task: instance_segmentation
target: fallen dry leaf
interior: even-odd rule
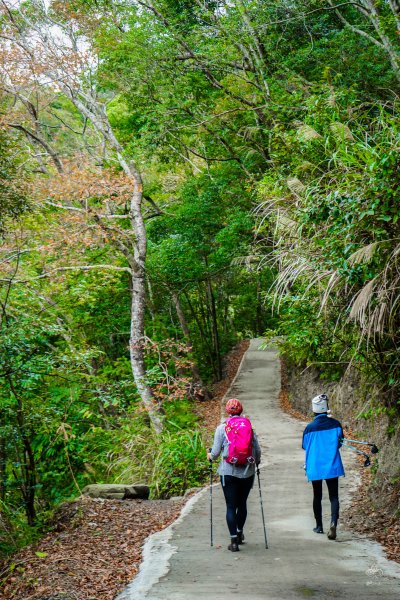
[[[107,500],[99,501],[87,498],[73,502],[63,504],[60,508],[55,530],[48,534],[38,544],[27,547],[13,556],[7,564],[0,568],[0,591],[2,600],[14,600],[18,599],[40,600],[58,597],[68,600],[112,600],[135,576],[140,566],[143,543],[149,535],[166,527],[177,518],[185,500]],[[196,411],[207,435],[211,437],[221,418],[221,400],[231,384],[244,353],[249,345],[249,341],[242,341],[228,354],[224,362],[225,378],[214,386],[211,399],[197,402]],[[21,571],[11,573],[7,568],[16,563]]]

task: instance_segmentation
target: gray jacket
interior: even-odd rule
[[[253,429],[253,456],[255,460],[255,463],[244,465],[237,465],[228,463],[224,459],[228,454],[228,441],[225,432],[225,423],[220,424],[215,431],[213,446],[211,450],[212,461],[217,459],[221,454],[221,461],[217,471],[220,476],[231,475],[240,478],[245,478],[253,476],[255,473],[255,464],[259,464],[261,457],[261,451],[257,437]]]

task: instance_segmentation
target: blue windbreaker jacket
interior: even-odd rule
[[[326,479],[343,476],[345,475],[339,449],[341,445],[340,439],[343,437],[343,431],[340,422],[324,414],[320,414],[315,416],[314,420],[304,429],[302,447],[305,451],[305,462],[306,474],[309,481]]]

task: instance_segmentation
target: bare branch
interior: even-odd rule
[[[223,116],[230,113],[245,111],[254,111],[262,109],[267,107],[269,105],[265,104],[260,106],[254,107],[238,107],[226,110],[219,113],[201,121],[195,122],[189,126],[190,125],[185,125],[177,126],[176,129],[186,129],[190,127],[198,127],[210,122]]]
[[[56,168],[59,173],[63,173],[64,171],[63,166],[60,160],[58,155],[50,146],[37,132],[33,132],[24,126],[20,124],[12,123],[6,123],[10,127],[22,131],[25,135],[35,143],[41,145],[45,149],[52,159]]]
[[[382,43],[365,31],[358,28],[350,23],[342,14],[337,8],[333,6],[332,0],[328,0],[341,22],[353,32],[367,39],[374,44],[380,48],[385,49]]]
[[[0,282],[4,282],[11,285],[16,284],[24,284],[41,279],[47,278],[51,277],[54,273],[58,272],[67,271],[81,271],[98,270],[102,270],[121,271],[126,272],[132,275],[132,270],[128,267],[120,267],[113,265],[81,265],[65,267],[58,267],[44,273],[35,277],[28,278],[24,279],[2,278],[1,277]]]
[[[50,206],[65,210],[81,212],[82,213],[86,212],[85,209],[72,206],[63,205],[51,202],[52,201],[45,201],[45,204]]]
[[[84,125],[82,131],[77,131],[62,119],[58,114],[51,111],[49,111],[49,115],[50,114],[58,120],[67,128],[75,134],[81,136],[85,134],[88,122],[88,118],[84,118]]]
[[[232,161],[232,160],[236,161],[240,160],[237,156],[233,156],[226,158],[209,157],[201,154],[194,150],[188,146],[171,131],[169,131],[169,133],[175,139],[190,153],[207,162],[223,162]]]
[[[156,203],[151,197],[147,195],[143,195],[144,200],[145,200],[154,208],[155,212],[156,213],[152,215],[154,216],[158,216],[166,213],[161,209],[159,207]]]

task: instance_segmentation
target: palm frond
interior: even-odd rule
[[[340,122],[335,122],[330,124],[330,128],[335,137],[348,141],[354,141],[355,139],[352,133],[347,125]]]
[[[319,139],[323,137],[314,129],[311,126],[304,124],[299,127],[298,126],[297,133],[298,137],[304,141],[310,141],[314,139]]]
[[[298,196],[305,192],[306,188],[306,186],[296,177],[292,177],[287,179],[287,185],[291,192],[297,196]]]
[[[349,264],[352,265],[363,263],[367,263],[371,261],[377,248],[379,244],[377,241],[372,243],[359,249],[352,254],[348,259]]]
[[[377,282],[377,277],[375,277],[366,284],[355,296],[350,304],[351,310],[349,315],[349,319],[357,321],[362,324],[365,320],[366,311],[368,304],[369,304],[374,293],[374,289]]]
[[[325,290],[321,301],[320,306],[319,315],[322,312],[328,301],[335,286],[341,281],[341,277],[338,271],[333,271],[329,279],[327,286]]]
[[[231,262],[232,267],[233,266],[244,266],[248,268],[252,265],[261,263],[260,262],[261,258],[260,256],[251,254],[251,255],[235,257]]]
[[[293,234],[298,228],[298,223],[294,220],[290,218],[287,214],[280,210],[277,215],[277,230],[279,229],[287,233]]]

